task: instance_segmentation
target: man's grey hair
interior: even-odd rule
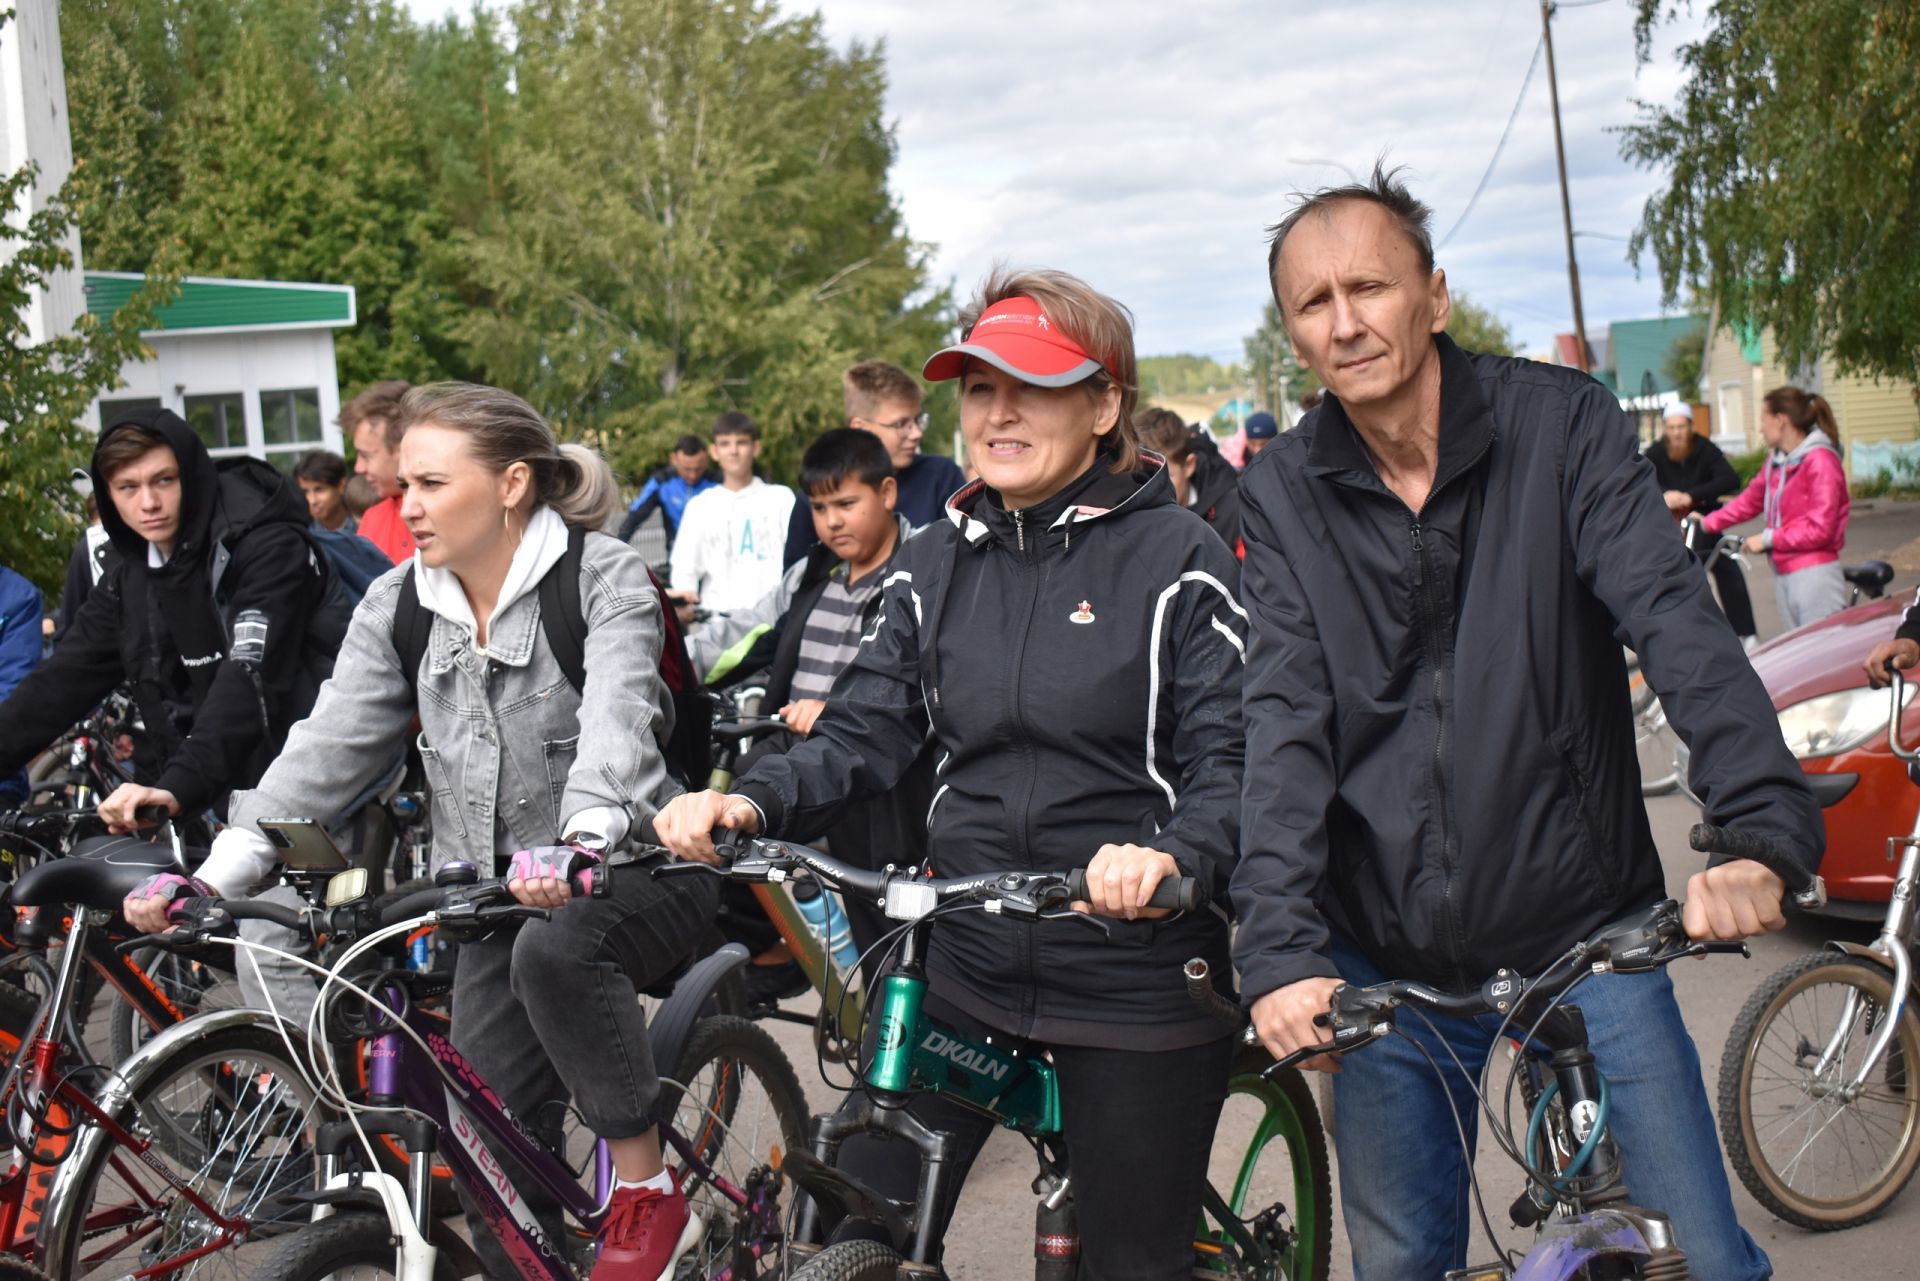
[[[1430,207],[1417,199],[1399,178],[1405,167],[1385,168],[1383,159],[1376,162],[1369,180],[1295,195],[1295,207],[1280,221],[1267,229],[1269,240],[1268,270],[1270,286],[1277,292],[1277,270],[1284,242],[1295,226],[1310,213],[1329,211],[1335,204],[1354,201],[1372,203],[1386,210],[1416,249],[1424,271],[1430,274],[1434,268]]]

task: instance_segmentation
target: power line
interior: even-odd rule
[[[1532,76],[1538,64],[1545,37],[1537,41],[1518,95],[1488,165],[1461,214],[1455,223],[1436,245],[1436,250],[1446,246],[1469,217],[1491,177],[1507,143],[1530,85]]]

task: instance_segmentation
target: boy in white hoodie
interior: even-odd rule
[[[697,603],[714,614],[751,606],[779,585],[782,576],[784,544],[795,497],[792,489],[760,480],[753,472],[760,449],[758,428],[748,416],[735,412],[719,416],[712,429],[713,453],[722,473],[722,485],[697,494],[686,506],[670,561],[673,598],[684,603]]]

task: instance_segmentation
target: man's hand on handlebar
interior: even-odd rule
[[[1787,887],[1779,876],[1758,862],[1740,858],[1697,873],[1689,879],[1682,921],[1687,935],[1696,940],[1736,941],[1783,928],[1786,922],[1780,903]]]
[[[1331,1037],[1327,1029],[1315,1023],[1316,1017],[1331,1012],[1333,993],[1343,984],[1341,979],[1329,977],[1310,977],[1267,993],[1253,1003],[1250,1014],[1253,1025],[1263,1044],[1276,1059],[1282,1059],[1299,1050],[1326,1043]],[[1296,1065],[1305,1070],[1339,1072],[1340,1064],[1336,1056],[1324,1053]]]
[[[1887,668],[1890,662],[1893,668],[1904,671],[1920,663],[1920,643],[1910,639],[1897,637],[1878,645],[1873,649],[1864,664],[1865,672],[1870,684],[1878,689],[1891,683]]]
[[[118,835],[129,834],[149,826],[136,817],[136,810],[151,807],[163,807],[171,817],[180,814],[181,807],[177,799],[170,791],[124,782],[97,806],[98,814],[112,833]]]
[[[1164,879],[1182,875],[1172,855],[1142,846],[1106,844],[1098,850],[1085,873],[1088,900],[1071,905],[1077,910],[1129,920],[1162,918],[1170,914],[1170,909],[1146,907],[1156,886]]]
[[[658,842],[677,858],[711,864],[720,863],[711,838],[712,829],[723,828],[750,836],[759,834],[759,813],[752,804],[740,797],[708,790],[674,797],[654,818],[653,825]]]

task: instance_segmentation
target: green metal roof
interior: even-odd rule
[[[304,329],[349,327],[357,323],[355,290],[346,285],[188,277],[181,279],[177,296],[158,310],[158,332]],[[139,273],[83,272],[88,312],[99,317],[111,316],[146,280]]]
[[[1632,398],[1642,395],[1644,376],[1650,372],[1655,395],[1681,390],[1665,369],[1676,340],[1702,329],[1704,322],[1700,317],[1684,315],[1632,321],[1617,321],[1609,325],[1616,394]],[[1686,389],[1690,397],[1694,389]]]

